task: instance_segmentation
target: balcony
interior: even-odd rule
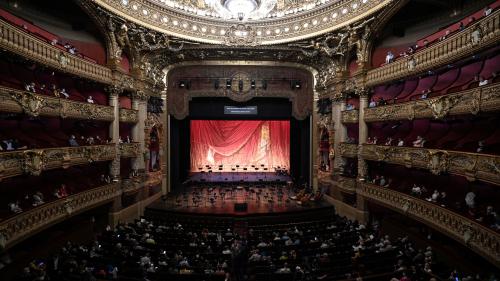
[[[490,15],[479,20],[463,30],[452,35],[446,39],[417,52],[412,56],[416,65],[411,65],[407,59],[400,59],[393,62],[367,72],[367,86],[371,87],[377,85],[415,75],[459,60],[472,55],[497,44],[500,36],[500,28],[499,24],[500,18],[500,9]],[[472,34],[477,28],[480,27],[480,40],[474,43],[472,39]]]
[[[500,234],[476,222],[433,203],[417,198],[389,189],[366,183],[359,183],[360,187],[358,193],[367,199],[374,202],[413,218],[455,239],[485,258],[493,262],[496,266],[500,266]]]
[[[339,144],[340,153],[342,157],[355,158],[357,158],[358,150],[358,145],[356,144],[352,144],[343,142]]]
[[[450,173],[466,177],[469,181],[479,180],[496,184],[500,184],[500,156],[465,152],[444,150],[421,148],[369,145],[363,144],[361,155],[366,160],[381,161],[393,164],[403,165],[409,168],[413,167],[418,168],[427,169],[434,174]]]
[[[340,191],[352,194],[356,193],[356,187],[357,181],[356,183],[356,178],[344,177],[345,176],[340,176],[338,177],[337,186],[339,187]]]
[[[121,108],[119,114],[119,121],[125,123],[132,123],[134,124],[138,122],[138,110],[128,109]]]
[[[131,178],[125,179],[122,182],[122,190],[124,194],[130,194],[134,193],[138,191],[143,187],[145,186],[145,182],[146,176],[139,176]]]
[[[341,113],[341,117],[342,123],[347,124],[353,124],[358,123],[359,119],[359,111],[357,110],[349,110],[347,111],[342,111]]]
[[[64,220],[89,208],[106,203],[121,194],[120,188],[118,183],[113,183],[82,192],[41,205],[33,209],[21,213],[7,220],[0,222],[0,232],[6,242],[6,248],[10,248],[19,242],[57,222]]]
[[[481,87],[467,90],[455,94],[451,94],[423,100],[419,100],[398,104],[382,106],[371,108],[366,108],[364,118],[365,122],[371,122],[395,120],[412,120],[418,118],[428,118],[441,119],[447,116],[454,115],[477,114],[480,112],[488,112],[500,110],[500,83],[497,83]]]
[[[133,158],[138,156],[140,152],[140,144],[138,143],[123,143],[119,145],[120,149],[120,154],[121,158]]]
[[[91,146],[69,147],[40,149],[24,150],[9,152],[4,152],[0,153],[0,180],[20,175],[39,175],[44,171],[52,169],[65,168],[76,165],[80,165],[100,161],[108,161],[114,159],[116,154],[114,143],[109,145],[99,145]]]
[[[36,37],[15,26],[11,25],[5,21],[0,20],[0,47],[4,49],[44,65],[81,77],[108,84],[112,82],[113,78],[111,70],[106,67],[81,58],[71,54]]]
[[[87,120],[112,121],[114,120],[114,116],[113,107],[93,104],[46,96],[0,86],[0,112],[23,113],[35,117],[39,116],[56,117]]]

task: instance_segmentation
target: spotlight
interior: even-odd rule
[[[299,80],[292,80],[291,83],[291,88],[292,90],[297,89],[301,89],[301,81]]]
[[[256,87],[256,81],[255,80],[251,80],[251,89],[255,89]]]
[[[184,80],[180,80],[179,83],[179,88],[184,88],[186,86],[186,82]]]
[[[232,80],[231,79],[227,79],[226,82],[226,88],[229,89],[231,88],[232,84]]]

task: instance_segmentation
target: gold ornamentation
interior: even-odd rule
[[[241,24],[237,24],[231,26],[226,34],[225,41],[224,39],[224,44],[228,46],[255,46],[259,44],[256,33],[252,26],[248,25]]]
[[[449,162],[448,159],[448,153],[445,151],[429,151],[429,169],[433,174],[438,175],[440,174],[448,171]]]
[[[29,150],[23,152],[23,156],[22,169],[25,174],[36,176],[39,176],[44,168],[45,164],[45,159],[43,150]]]
[[[424,100],[425,102],[431,110],[433,115],[435,119],[441,119],[448,115],[449,111],[459,102],[459,98],[455,96],[450,96],[446,95],[448,96],[442,96],[435,99]]]
[[[16,100],[23,110],[23,112],[31,116],[35,117],[39,116],[42,109],[46,104],[45,100],[41,97],[37,95],[30,92],[12,92],[10,93],[13,99]]]

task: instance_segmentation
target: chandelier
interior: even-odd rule
[[[204,0],[209,7],[213,8],[220,17],[226,19],[237,19],[241,21],[250,19],[254,20],[263,18],[267,17],[271,10],[273,10],[278,0]]]

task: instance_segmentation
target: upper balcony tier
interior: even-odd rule
[[[38,175],[43,171],[52,169],[65,168],[76,165],[80,165],[97,161],[106,161],[113,160],[116,155],[115,144],[109,144],[107,145],[81,146],[77,147],[67,147],[23,150],[8,152],[4,152],[0,153],[0,180],[5,178],[12,177],[24,174],[33,175]]]
[[[454,34],[442,41],[420,50],[406,59],[400,59],[393,62],[371,70],[367,74],[367,86],[371,87],[377,85],[400,79],[411,76],[441,67],[475,54],[490,47],[497,45],[500,37],[500,10],[497,10],[488,16],[480,19],[475,23],[470,25],[462,31]]]
[[[395,120],[411,120],[421,118],[428,118],[441,119],[447,116],[452,115],[478,114],[480,112],[488,112],[500,110],[500,83],[496,83],[480,87],[466,90],[460,92],[427,99],[423,99],[397,104],[393,104],[389,105],[366,108],[364,118],[365,122],[371,122]]]
[[[354,110],[345,110],[341,112],[341,122],[345,124],[354,124],[359,122],[359,110],[352,109]]]
[[[87,120],[114,121],[114,116],[113,107],[75,101],[59,98],[52,97],[0,86],[0,112],[23,113],[35,117],[39,116],[56,117]],[[132,122],[132,118],[128,118]]]
[[[500,156],[484,154],[455,151],[422,148],[387,146],[363,144],[361,154],[365,160],[380,161],[405,166],[409,168],[413,167],[418,168],[427,169],[434,174],[449,173],[463,176],[470,180],[479,180],[499,185],[500,183]]]

